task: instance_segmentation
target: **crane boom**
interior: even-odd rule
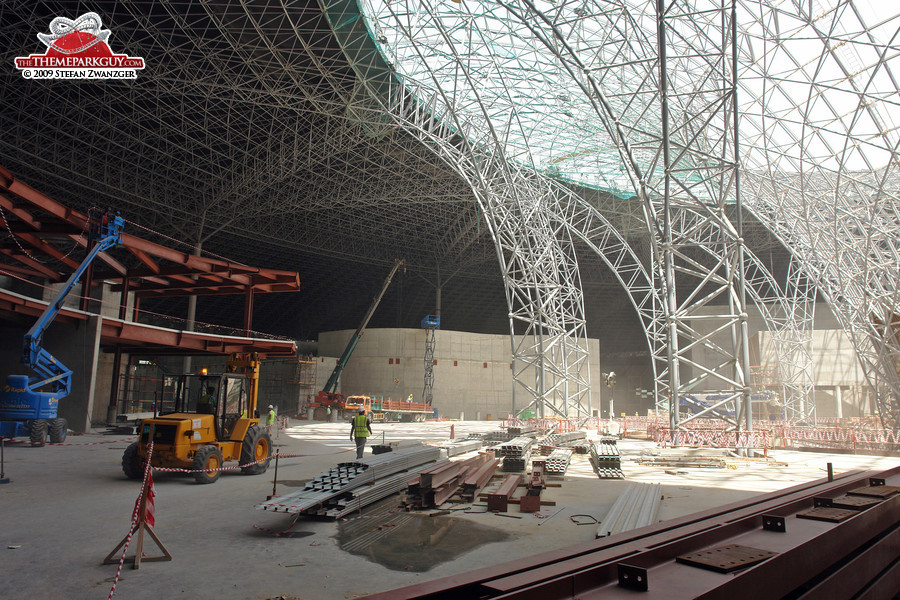
[[[332,394],[336,388],[341,373],[346,365],[359,342],[370,320],[398,269],[405,264],[403,260],[399,259],[395,259],[394,265],[384,281],[383,285],[377,295],[373,298],[372,302],[361,323],[349,341],[322,391],[327,394]]]

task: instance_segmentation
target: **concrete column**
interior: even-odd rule
[[[85,433],[90,429],[93,410],[102,323],[103,318],[99,316],[91,316],[84,325],[85,333],[78,332],[70,338],[74,355],[82,358],[82,360],[72,360],[67,364],[73,369],[72,388],[69,396],[60,400],[58,414],[67,420],[69,428],[78,433]]]

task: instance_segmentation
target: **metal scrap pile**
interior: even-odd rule
[[[440,448],[421,444],[347,463],[341,463],[307,483],[303,489],[283,496],[278,496],[256,505],[256,509],[330,518],[338,518],[404,489],[409,481],[440,459]]]

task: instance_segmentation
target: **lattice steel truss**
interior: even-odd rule
[[[746,304],[754,301],[767,319],[781,362],[788,415],[811,421],[809,333],[814,293],[827,300],[855,344],[886,424],[900,427],[900,327],[897,103],[898,8],[865,0],[509,0],[415,1],[215,0],[95,1],[89,6],[108,21],[115,50],[147,58],[148,67],[133,84],[26,82],[9,66],[0,89],[0,163],[77,209],[114,204],[143,227],[216,253],[274,267],[299,268],[309,282],[340,280],[342,294],[320,291],[319,301],[341,302],[338,312],[353,314],[352,298],[367,296],[374,282],[336,272],[335,261],[384,262],[402,255],[419,278],[440,289],[447,281],[503,279],[519,388],[540,410],[573,416],[590,410],[582,283],[585,246],[626,290],[648,337],[660,406],[667,400],[676,428],[693,416],[679,414],[679,395],[697,389],[724,389],[737,403],[733,426],[749,427]],[[71,2],[8,0],[0,4],[1,62],[39,50],[35,36],[55,15],[73,16]],[[777,279],[749,249],[743,209],[767,226],[794,257]],[[444,302],[478,305],[484,286],[444,286]],[[432,306],[413,308],[416,323]]]
[[[673,428],[698,415],[681,418],[678,397],[693,388],[724,388],[727,397],[714,407],[736,406],[735,426],[751,428],[747,315],[748,254],[743,236],[742,175],[753,181],[750,205],[775,231],[798,258],[781,287],[771,285],[771,274],[752,295],[758,300],[771,291],[786,309],[766,312],[781,354],[791,359],[784,379],[798,390],[787,412],[804,421],[815,413],[809,397],[808,357],[810,292],[805,277],[816,281],[849,328],[873,383],[897,392],[897,205],[886,176],[896,161],[896,137],[884,104],[897,100],[889,62],[895,58],[896,16],[866,27],[865,8],[851,1],[781,3],[736,1],[550,2],[522,1],[492,3],[370,2],[367,7],[376,41],[405,81],[411,81],[437,118],[453,113],[456,131],[466,140],[489,139],[508,160],[555,179],[603,188],[615,195],[634,195],[642,202],[651,241],[652,318],[644,319],[656,363],[658,391],[669,403]],[[882,413],[896,425],[895,401],[881,394]],[[826,48],[821,57],[807,44],[811,36]],[[797,87],[810,93],[803,103],[792,98]],[[850,99],[830,101],[834,86]],[[830,62],[840,69],[832,77],[821,69]],[[552,213],[546,199],[536,201]]]

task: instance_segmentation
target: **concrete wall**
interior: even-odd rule
[[[838,416],[857,416],[871,413],[866,394],[867,384],[851,341],[839,327],[837,320],[827,304],[816,304],[812,345],[813,371],[817,416],[821,417]],[[748,327],[752,341],[753,354],[758,356],[757,360],[750,359],[764,369],[776,369],[778,361],[771,335],[766,328],[764,319],[754,305],[748,309]],[[692,358],[706,365],[713,365],[717,356],[702,347],[692,352]],[[691,323],[698,331],[709,332],[715,323],[697,320]],[[730,344],[728,334],[720,333],[712,338],[719,344]],[[702,313],[709,314],[715,313],[716,307],[707,307]],[[716,389],[713,382],[703,389]],[[688,375],[682,374],[682,380],[686,379]]]
[[[525,407],[530,400],[523,389],[513,390],[510,337],[503,335],[487,335],[438,329],[435,334],[433,405],[441,415],[457,418],[461,415],[469,419],[498,419]],[[426,332],[421,329],[369,329],[364,334],[342,375],[340,391],[346,395],[359,394],[382,396],[386,399],[401,400],[412,394],[415,401],[422,401],[425,369],[424,360]],[[327,379],[334,365],[334,360],[323,356],[340,356],[353,333],[353,329],[321,333],[319,337],[320,373]],[[588,340],[592,389],[592,408],[597,408],[600,395],[599,344],[597,340]]]
[[[108,386],[105,397],[100,395],[103,391],[95,385],[94,373],[97,366],[100,318],[93,318],[88,321],[73,324],[57,322],[51,324],[44,335],[44,348],[64,365],[73,371],[70,395],[59,401],[58,415],[67,419],[69,428],[76,432],[84,432],[88,430],[95,415],[101,414],[104,420],[108,394]],[[22,339],[31,324],[21,326],[5,323],[0,326],[0,337],[4,342],[0,347],[0,376],[4,382],[9,374],[35,375],[21,363]]]

